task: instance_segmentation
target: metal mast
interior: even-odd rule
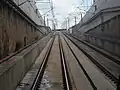
[[[53,7],[54,9],[52,0],[49,0],[50,4],[51,12],[52,12],[53,22],[53,29],[55,30],[56,29],[55,25],[56,21],[54,12]]]

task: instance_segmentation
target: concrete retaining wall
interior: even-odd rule
[[[95,36],[99,35],[107,37],[107,36],[116,38],[120,38],[120,24],[119,26],[120,22],[120,15],[119,15],[115,17],[97,26],[93,28],[92,27],[89,31],[85,32],[92,35],[97,35]]]
[[[41,16],[40,12],[37,10],[37,7],[36,7],[35,2],[34,2],[35,0],[13,0],[16,3],[16,5],[18,5],[37,25],[41,25],[44,26],[44,21],[43,18]],[[24,3],[24,4],[21,4],[21,3]],[[30,1],[30,2],[29,2]],[[24,2],[25,2],[25,3]],[[21,4],[21,5],[20,4]],[[20,5],[20,6],[19,5]]]
[[[74,30],[73,29],[73,34],[80,38],[82,38],[82,39],[87,41],[88,42],[97,46],[103,49],[116,55],[119,55],[120,57],[120,24],[119,26],[120,22],[120,15],[118,15],[114,17],[107,21],[101,23],[100,25],[94,26],[93,22],[92,23],[91,21],[91,26],[90,24],[86,24],[85,26],[89,27],[87,31],[88,32],[83,33],[80,31],[77,30],[79,29],[73,28]],[[104,17],[107,15],[111,15],[112,14],[110,14],[106,13],[102,15],[106,15]],[[84,29],[80,28],[81,30],[85,30],[86,31],[85,27]],[[90,26],[93,27],[93,28],[90,28]],[[96,20],[98,19],[100,18],[96,18]],[[97,21],[94,22],[95,23],[97,23]],[[92,25],[93,24],[93,26]]]
[[[100,25],[97,25],[99,26],[93,28],[85,33],[85,40],[91,43],[92,44],[93,44],[103,49],[112,53],[116,55],[119,55],[120,57],[120,24],[119,26],[120,22],[120,15],[117,16],[111,19]]]
[[[50,37],[50,34],[49,36],[44,38],[38,42],[24,50],[18,54],[7,61],[1,64],[0,65],[0,89],[3,90],[15,90],[15,89],[18,84],[22,79],[26,73],[30,68],[40,53],[47,43]]]
[[[6,3],[1,1],[0,4],[0,59],[5,57],[11,54],[12,53],[13,53],[19,49],[31,43],[37,39],[41,38],[41,37],[43,34],[39,31],[38,27],[33,26],[30,22],[29,22],[11,7],[7,4]],[[41,31],[43,30],[42,28]]]
[[[115,55],[120,56],[120,39],[118,39],[110,37],[105,37],[97,36],[93,36],[89,34],[86,34],[85,36],[85,40],[90,43],[94,45],[107,51]]]

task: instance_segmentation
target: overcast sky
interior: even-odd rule
[[[74,25],[75,21],[74,16],[78,17],[77,18],[77,24],[80,20],[80,15],[76,15],[81,11],[76,7],[80,6],[80,8],[86,10],[87,8],[83,6],[90,6],[92,4],[92,0],[52,0],[53,2],[55,16],[57,20],[58,24],[58,28],[61,28],[61,26],[65,20],[65,18],[69,17],[70,21],[70,26]],[[43,15],[45,13],[50,10],[50,6],[49,3],[44,4],[46,3],[38,3],[36,4],[39,9],[40,9],[40,13]],[[50,12],[46,14],[46,18],[52,19],[52,17],[51,12]],[[52,28],[51,22],[49,19],[49,24]],[[47,0],[36,0],[39,1],[49,1]]]

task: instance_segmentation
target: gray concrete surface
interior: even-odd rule
[[[47,66],[44,73],[42,80],[41,87],[40,85],[40,90],[63,90],[62,77],[61,67],[60,62],[60,57],[58,41],[58,36],[56,36],[51,52],[48,61]],[[97,88],[97,90],[115,90],[113,83],[111,83],[109,79],[95,66],[82,52],[70,41],[66,38],[65,38],[70,45],[70,46],[73,50],[80,62],[83,66],[87,73],[90,77]],[[61,38],[63,46],[63,47],[65,54],[65,59],[67,63],[67,66],[69,71],[71,82],[73,89],[74,90],[93,90],[93,89],[90,83],[83,72],[83,71],[77,62],[75,58],[72,54],[66,43],[63,38],[62,34],[61,33]],[[30,70],[26,75],[22,81],[19,85],[16,90],[29,90],[34,80],[40,65],[42,60],[43,60],[45,54],[49,45],[50,41],[49,42],[46,47],[39,56],[36,61],[32,68]]]
[[[105,50],[114,54],[115,55],[116,55],[120,56],[120,45],[119,41],[120,37],[120,27],[119,23],[120,19],[120,0],[97,0],[93,5],[88,11],[87,13],[86,11],[86,15],[83,18],[83,22],[79,22],[77,25],[72,27],[72,33],[77,36],[79,37],[77,38],[83,38],[84,39],[92,44],[93,44]],[[96,12],[95,10],[95,6],[97,7]],[[81,33],[83,36],[81,37]],[[87,36],[88,34],[88,38]],[[94,14],[91,14],[92,13]]]
[[[34,0],[28,0],[28,1],[27,0],[13,0],[16,3],[16,5],[20,5],[19,7],[27,14],[37,25],[41,25],[44,26],[44,21],[43,18],[41,16],[40,12],[37,9],[36,5],[35,4]],[[20,4],[24,2],[27,1],[27,2],[21,5]],[[30,1],[30,2],[29,2]]]
[[[74,90],[93,90],[93,89],[89,82],[85,76],[82,70],[79,66],[79,65],[76,60],[74,56],[72,54],[70,50],[67,45],[62,36],[61,37],[61,38],[64,50],[66,59],[68,65],[69,71],[70,69],[70,74],[73,79],[72,81],[73,89]]]
[[[49,35],[43,38],[39,41],[26,49],[21,52],[7,61],[3,62],[5,63],[0,64],[0,90],[14,90],[16,87],[18,83],[19,83],[26,73],[30,68],[35,61],[35,60],[38,56],[47,43],[50,37],[50,33]]]
[[[85,38],[84,40],[90,43],[91,44],[92,44],[108,52],[117,56],[120,56],[120,40],[116,38],[112,37],[106,37],[102,36],[104,37],[97,35],[99,36],[95,35],[91,35],[89,34],[87,35],[86,33]]]
[[[58,36],[56,36],[56,37],[51,50],[50,57],[49,55],[47,66],[43,75],[43,76],[40,88],[38,89],[43,90],[63,90],[62,78],[62,74],[60,58],[59,47],[58,40]],[[47,45],[41,53],[37,59],[35,63],[28,73],[26,75],[19,85],[16,90],[30,90],[30,86],[31,87],[36,76],[38,70],[44,57],[47,50],[51,41],[52,40],[50,40]]]
[[[44,34],[43,31],[46,29],[42,28],[38,28],[36,23],[35,23],[29,18],[28,17],[23,11],[14,4],[12,7],[11,4],[9,4],[8,5],[7,0],[3,0],[0,2],[0,59],[2,59],[14,53],[20,49],[33,42],[40,39]],[[8,0],[10,2],[12,2],[12,0]],[[21,0],[16,0],[19,1]],[[5,1],[7,2],[2,2]],[[14,5],[14,9],[13,7]]]
[[[40,89],[41,90],[63,90],[63,86],[62,73],[61,67],[60,54],[59,47],[58,36],[56,36],[56,37],[53,44],[52,50],[51,50],[47,65],[47,66],[44,73],[41,84]]]
[[[30,90],[31,87],[33,83],[38,71],[43,60],[48,48],[50,43],[52,39],[50,39],[46,46],[42,51],[38,57],[37,58],[34,64],[33,65],[27,73],[23,79],[18,85],[16,89],[17,90]]]
[[[71,42],[71,41],[66,38],[66,39],[70,45],[72,49],[73,51],[74,49],[74,52],[79,60],[80,62],[83,66],[92,80],[96,86],[97,88],[97,90],[115,90],[115,89],[114,85],[110,82],[106,76],[104,76],[104,74],[90,61],[77,47],[72,43]]]

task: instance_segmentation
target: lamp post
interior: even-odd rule
[[[70,20],[68,16],[68,29],[70,26]]]

